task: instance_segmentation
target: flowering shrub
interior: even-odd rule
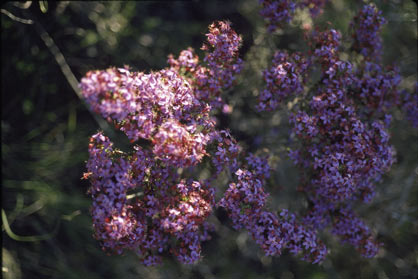
[[[396,105],[405,107],[413,122],[416,117],[416,107],[412,103],[415,97],[408,94],[402,95],[399,89],[400,77],[395,67],[385,69],[380,63],[381,43],[379,32],[384,21],[374,5],[366,5],[350,24],[356,60],[340,59],[341,35],[337,30],[314,31],[307,36],[310,48],[309,53],[276,51],[270,68],[262,72],[266,85],[259,95],[257,108],[260,112],[280,109],[282,104],[297,97],[296,103],[289,115],[294,143],[289,155],[301,170],[301,191],[305,193],[310,206],[300,218],[284,209],[276,213],[270,210],[267,201],[269,196],[264,189],[271,170],[267,159],[245,152],[228,130],[219,130],[213,115],[220,108],[225,114],[230,112],[221,94],[234,85],[243,65],[238,53],[242,40],[225,20],[210,24],[206,42],[202,48],[206,55],[201,62],[192,48],[181,51],[177,59],[169,54],[168,61],[169,67],[149,74],[133,72],[127,67],[88,72],[79,85],[83,95],[90,106],[126,135],[134,145],[131,152],[126,153],[114,148],[109,138],[99,132],[91,137],[86,177],[90,179],[91,185],[89,192],[93,200],[91,211],[95,235],[105,251],[119,253],[129,249],[138,254],[145,265],[159,264],[167,253],[174,255],[181,263],[190,264],[200,259],[201,242],[209,239],[214,226],[207,221],[214,209],[220,207],[226,211],[235,230],[246,229],[267,256],[281,255],[283,248],[311,263],[321,263],[327,254],[327,249],[316,233],[327,228],[342,241],[351,244],[365,257],[374,257],[380,245],[367,225],[353,212],[357,202],[369,202],[373,199],[375,185],[395,161],[394,150],[390,144],[388,129],[391,119],[391,109]],[[296,8],[308,8],[313,17],[319,15],[326,1],[261,1],[261,15],[266,18],[269,32],[282,27],[291,20]],[[180,170],[194,168],[204,163],[211,164],[211,174],[205,179],[183,178]],[[222,172],[229,175],[229,186],[219,201],[215,200],[215,180]],[[314,72],[319,72],[320,80],[312,78]],[[139,139],[147,143],[140,146]]]

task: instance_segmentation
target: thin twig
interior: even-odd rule
[[[25,19],[18,17],[14,15],[8,11],[4,9],[1,9],[1,13],[5,14],[6,15],[11,19],[17,22],[19,22],[25,24],[34,24],[34,21],[30,19]]]
[[[35,28],[39,35],[54,57],[62,72],[70,85],[76,94],[92,115],[102,130],[106,132],[110,136],[114,136],[114,132],[107,122],[100,117],[93,111],[91,109],[89,105],[85,103],[85,101],[82,95],[78,86],[79,83],[68,64],[64,56],[57,46],[52,38],[48,33],[43,27],[39,21],[33,21]]]

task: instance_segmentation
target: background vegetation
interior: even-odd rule
[[[214,20],[229,19],[235,30],[243,36],[244,43],[240,53],[247,63],[237,86],[224,95],[234,111],[229,116],[219,115],[220,126],[229,128],[247,150],[271,153],[274,172],[267,189],[270,193],[270,206],[275,209],[286,208],[296,211],[304,207],[303,198],[297,194],[298,171],[286,156],[289,130],[286,111],[259,114],[254,109],[258,92],[262,87],[261,71],[267,67],[275,49],[304,50],[307,46],[301,31],[303,24],[312,24],[307,12],[300,12],[290,26],[282,31],[269,35],[259,14],[258,0],[235,1],[133,2],[34,2],[29,6],[27,2],[9,2],[1,6],[2,109],[1,132],[2,170],[2,240],[3,278],[280,278],[415,278],[418,274],[418,136],[401,111],[394,111],[392,142],[397,150],[397,163],[377,188],[378,195],[371,203],[358,209],[385,245],[374,260],[363,259],[352,247],[340,244],[330,235],[322,235],[332,253],[322,265],[309,265],[287,254],[273,258],[265,257],[245,231],[233,231],[224,213],[216,212],[211,218],[217,228],[212,240],[204,244],[202,260],[197,265],[183,266],[168,258],[161,267],[146,268],[141,265],[134,254],[108,257],[92,237],[91,219],[89,213],[90,199],[86,193],[89,186],[81,177],[84,171],[89,137],[101,127],[121,146],[126,145],[126,138],[103,125],[103,120],[92,115],[77,94],[77,82],[88,70],[127,65],[139,71],[158,70],[167,66],[166,57],[190,46],[198,50],[202,44],[207,27]],[[417,5],[411,0],[383,0],[375,2],[389,22],[383,29],[385,63],[398,65],[404,78],[402,87],[412,90],[417,79]],[[328,3],[322,16],[315,23],[324,28],[331,25],[347,37],[348,22],[362,5],[362,1],[334,0]],[[226,188],[220,178],[218,195]],[[20,22],[13,15],[33,22]]]

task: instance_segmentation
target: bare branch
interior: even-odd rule
[[[30,19],[25,19],[18,17],[14,15],[8,11],[4,9],[1,9],[1,13],[5,14],[6,15],[11,19],[17,22],[25,24],[34,24],[34,21]]]

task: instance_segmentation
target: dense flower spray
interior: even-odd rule
[[[403,102],[399,91],[400,77],[397,68],[385,68],[380,64],[381,42],[379,32],[386,21],[374,5],[365,5],[350,25],[353,41],[352,49],[360,55],[359,63],[354,63],[340,59],[341,35],[336,29],[322,32],[315,30],[307,38],[311,50],[306,56],[300,53],[290,54],[280,51],[275,54],[272,68],[264,72],[266,87],[260,94],[258,110],[274,110],[285,100],[303,93],[290,117],[296,144],[289,154],[296,164],[301,167],[302,191],[306,193],[310,205],[304,219],[305,223],[318,230],[331,227],[331,232],[352,245],[365,257],[373,257],[381,244],[375,239],[371,231],[363,221],[356,216],[353,210],[354,203],[359,201],[370,202],[374,195],[376,182],[380,181],[382,175],[388,171],[395,160],[395,153],[389,142],[389,134],[387,130],[391,121],[390,109],[396,105],[402,105],[409,110],[408,115],[413,115],[412,97],[406,93]],[[308,74],[320,68],[320,79],[313,84]],[[266,21],[271,26],[270,19]]]
[[[184,263],[192,263],[200,259],[201,241],[209,239],[209,232],[213,227],[206,221],[215,206],[214,194],[215,190],[208,181],[197,181],[180,179],[176,169],[198,165],[207,154],[207,144],[217,144],[222,148],[224,142],[229,152],[237,153],[238,148],[235,141],[228,140],[229,133],[225,131],[217,131],[210,113],[213,108],[223,103],[220,94],[221,90],[232,86],[234,77],[241,70],[241,62],[238,56],[238,49],[242,40],[231,28],[228,22],[215,22],[209,27],[208,42],[203,48],[206,52],[205,65],[199,63],[197,58],[190,49],[182,52],[179,59],[169,58],[171,68],[148,74],[133,72],[126,68],[120,69],[112,68],[102,71],[91,71],[83,78],[80,85],[83,95],[94,110],[126,134],[132,143],[142,139],[148,141],[148,147],[134,146],[133,152],[125,153],[113,148],[111,141],[100,132],[92,136],[89,150],[90,156],[87,166],[91,184],[90,193],[93,199],[92,213],[95,236],[102,244],[104,250],[120,253],[125,249],[133,250],[141,256],[144,264],[149,265],[160,263],[165,250],[171,253]],[[214,156],[215,167],[222,168],[222,163],[227,158]]]
[[[207,41],[202,48],[206,54],[202,64],[192,49],[183,50],[176,60],[171,54],[168,60],[170,68],[148,74],[133,72],[126,68],[88,72],[81,82],[82,94],[93,109],[123,131],[133,144],[140,139],[148,141],[147,148],[135,144],[131,153],[125,153],[113,148],[113,144],[101,131],[92,137],[89,149],[90,156],[87,166],[91,187],[89,191],[93,199],[91,211],[96,238],[100,241],[104,250],[119,253],[126,249],[136,251],[145,265],[153,265],[162,262],[162,255],[168,251],[182,263],[191,264],[200,258],[201,242],[210,238],[212,227],[207,221],[214,207],[221,206],[227,210],[236,229],[246,227],[268,255],[280,255],[282,249],[287,248],[294,253],[306,251],[303,256],[306,260],[320,262],[326,254],[325,246],[316,238],[315,233],[297,223],[294,216],[284,213],[279,216],[267,211],[265,204],[266,198],[263,187],[270,170],[266,159],[249,154],[244,165],[239,159],[244,153],[228,130],[216,130],[216,124],[210,114],[213,109],[225,106],[220,94],[224,90],[232,86],[243,64],[237,54],[242,39],[231,28],[229,22],[215,22],[209,26]],[[209,179],[198,181],[182,179],[176,169],[197,166],[207,155],[211,157],[214,173]],[[223,170],[237,174],[238,183],[231,182],[230,187],[217,205],[215,198],[215,190],[211,183]]]
[[[89,105],[118,129],[124,132],[133,145],[130,152],[122,152],[100,131],[90,138],[86,177],[92,182],[89,192],[93,200],[91,212],[95,237],[106,252],[119,254],[126,250],[131,250],[138,254],[145,265],[154,265],[162,262],[164,255],[170,254],[186,265],[194,263],[201,257],[201,242],[209,239],[214,226],[207,221],[215,208],[223,208],[230,218],[234,229],[245,229],[268,256],[278,256],[285,249],[309,262],[318,263],[323,261],[329,251],[316,233],[327,228],[343,242],[351,244],[365,257],[374,257],[380,245],[367,225],[355,214],[355,202],[371,202],[375,186],[395,161],[395,153],[389,142],[390,110],[396,105],[403,106],[411,120],[416,123],[416,95],[399,92],[400,77],[396,67],[385,68],[380,64],[381,44],[379,33],[384,20],[374,5],[366,5],[351,23],[353,43],[352,48],[360,58],[354,63],[340,58],[341,35],[337,30],[313,31],[308,37],[309,53],[276,51],[271,67],[262,73],[266,85],[259,95],[257,111],[270,111],[278,109],[282,103],[294,97],[299,96],[290,117],[294,145],[289,155],[301,169],[301,190],[306,196],[309,206],[300,218],[284,209],[277,212],[269,211],[268,194],[264,189],[271,172],[268,159],[245,153],[229,130],[219,130],[213,114],[221,109],[225,114],[231,111],[222,97],[222,92],[233,86],[243,66],[238,52],[242,39],[225,20],[210,24],[206,42],[202,46],[205,56],[201,61],[192,48],[181,51],[177,58],[170,54],[168,58],[168,68],[146,74],[132,71],[128,68],[112,68],[87,72],[80,84],[81,92]],[[308,8],[313,16],[319,15],[326,1],[260,1],[262,15],[266,18],[269,32],[282,27],[291,20],[296,8]],[[199,180],[182,177],[182,169],[195,169],[200,163],[211,164],[209,178]],[[214,180],[222,173],[228,174],[229,182],[221,199],[216,202]],[[310,75],[316,70],[321,77],[313,83]]]
[[[381,15],[381,10],[380,12],[374,4],[370,4],[364,6],[362,10],[356,15],[350,25],[352,30],[354,43],[353,48],[364,56],[365,59],[373,60],[380,57],[381,53],[382,45],[381,39],[379,34],[381,30],[382,25],[386,23],[386,21]]]

